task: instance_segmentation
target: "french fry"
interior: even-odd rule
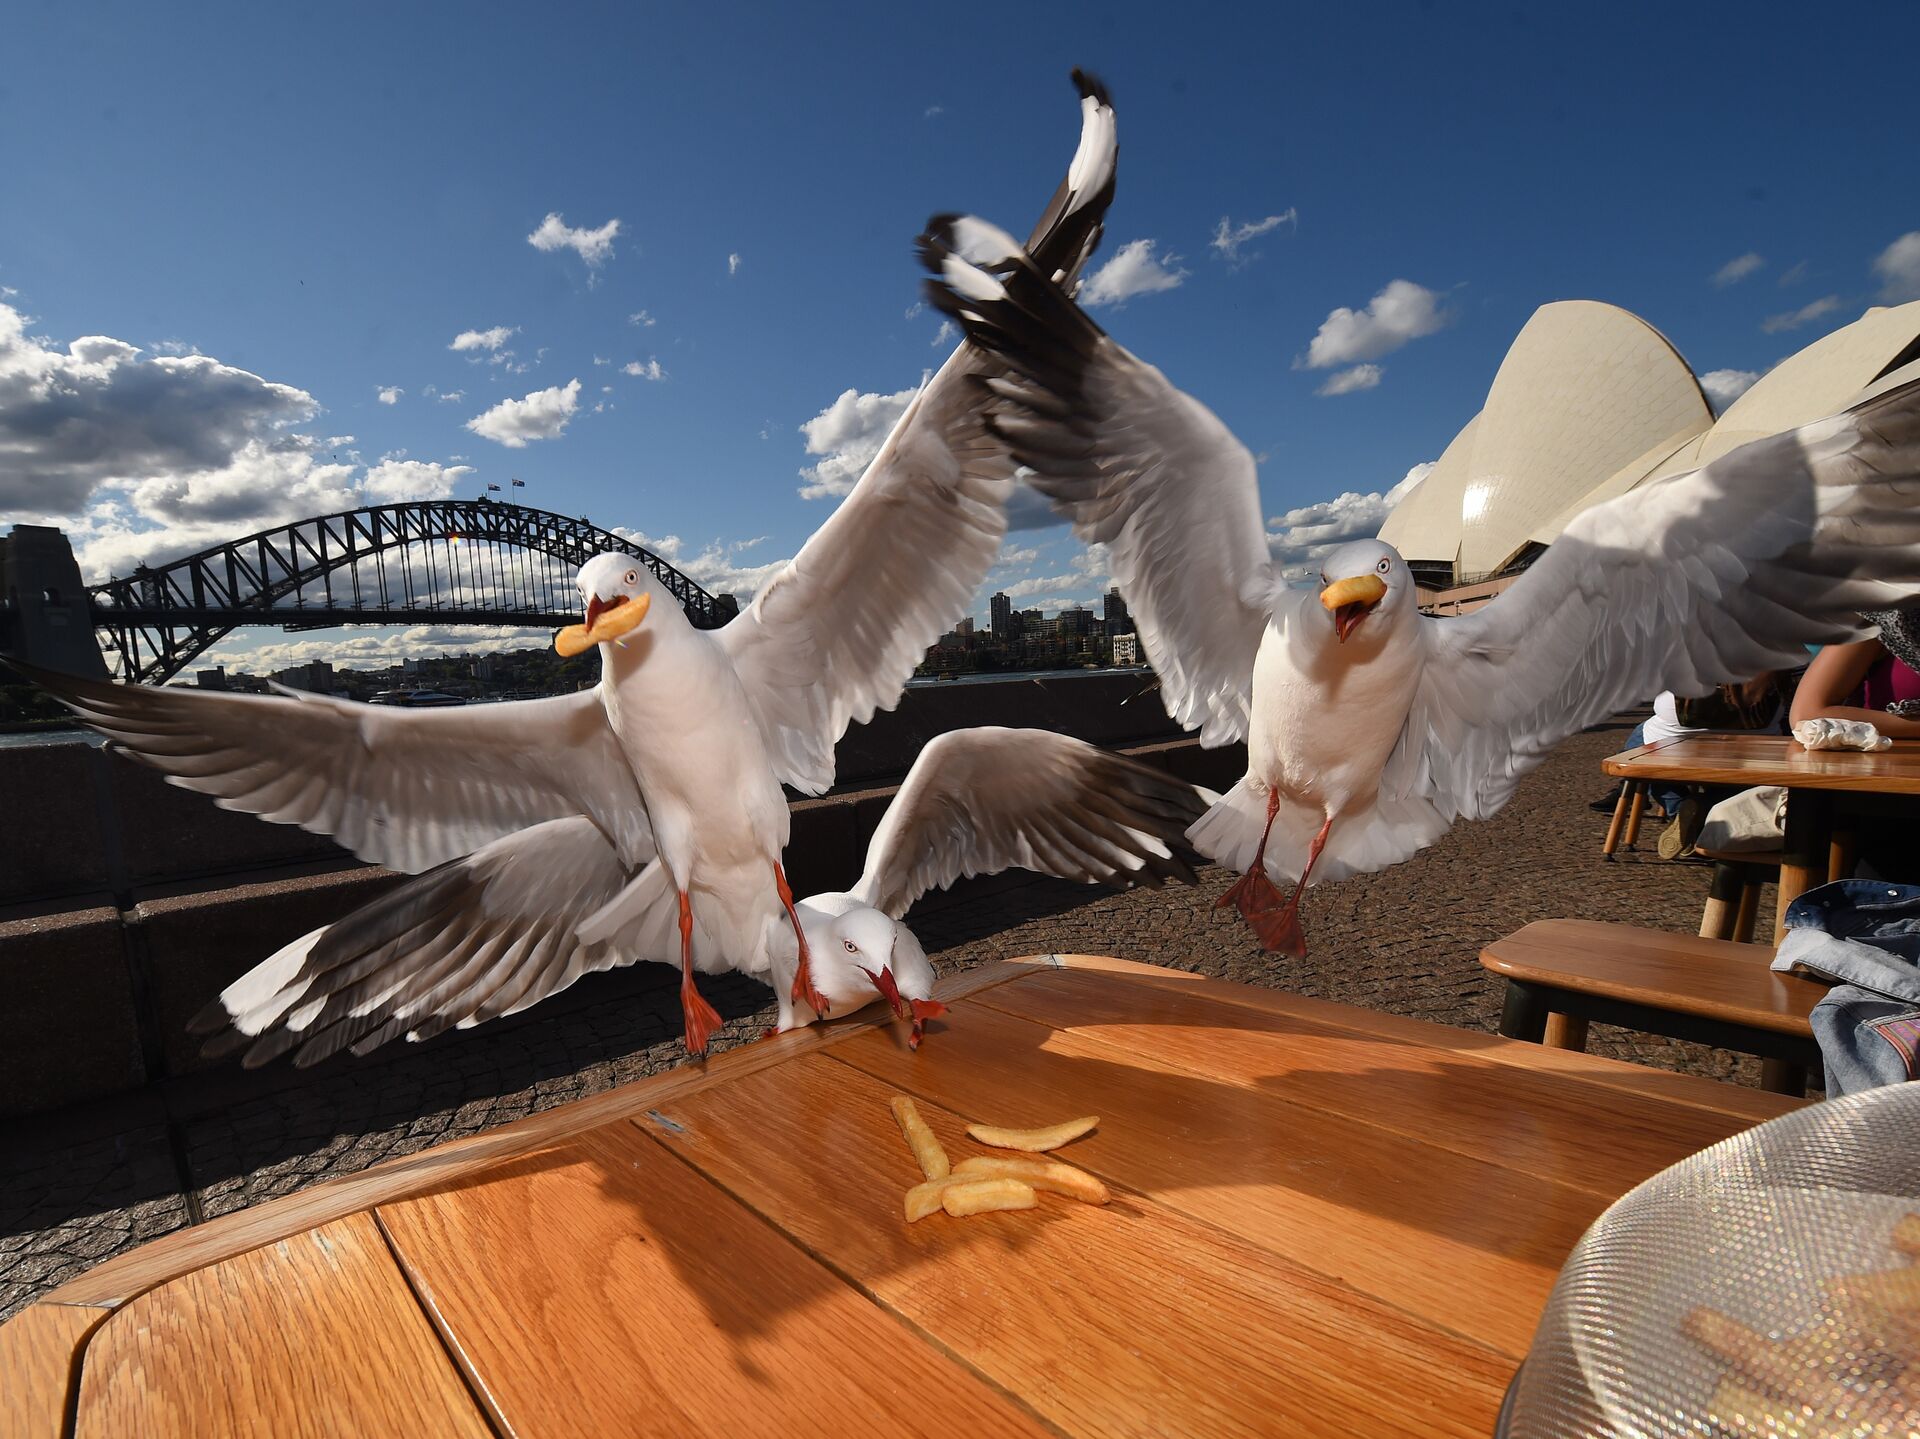
[[[1041,1129],[1017,1130],[980,1124],[969,1124],[967,1133],[977,1141],[992,1147],[1030,1152],[1044,1152],[1058,1148],[1092,1131],[1099,1123],[1098,1116],[1087,1116]]]
[[[1807,1439],[1828,1431],[1804,1431],[1797,1426],[1804,1417],[1800,1408],[1786,1400],[1772,1396],[1733,1375],[1721,1379],[1715,1390],[1708,1417],[1716,1425],[1734,1435],[1772,1436],[1776,1439],[1805,1434]]]
[[[971,1177],[951,1174],[942,1178],[923,1181],[906,1192],[904,1203],[905,1219],[910,1223],[916,1222],[942,1210],[942,1195],[946,1189],[956,1184],[975,1182],[979,1176]]]
[[[1018,1180],[997,1178],[965,1181],[944,1185],[940,1194],[941,1205],[950,1216],[958,1218],[989,1212],[1030,1209],[1037,1206],[1037,1197],[1032,1186]]]
[[[1907,1214],[1896,1224],[1892,1237],[1893,1246],[1899,1251],[1911,1257],[1920,1257],[1920,1214]]]
[[[1873,1272],[1849,1276],[1831,1282],[1827,1287],[1829,1295],[1838,1303],[1859,1303],[1896,1314],[1920,1311],[1920,1266],[1903,1269]]]
[[[1729,1362],[1744,1378],[1816,1413],[1830,1410],[1840,1414],[1861,1414],[1863,1398],[1820,1368],[1798,1359],[1783,1345],[1717,1311],[1697,1306],[1686,1315],[1681,1325],[1684,1332]]]
[[[912,1098],[896,1095],[891,1101],[892,1110],[925,1178],[932,1181],[944,1178],[952,1172],[949,1158],[936,1137],[920,1116]]]
[[[1106,1205],[1112,1197],[1105,1184],[1095,1176],[1077,1168],[1060,1162],[995,1156],[977,1156],[962,1160],[953,1171],[954,1177],[1005,1178],[1023,1181],[1036,1189],[1062,1194],[1095,1205]]]

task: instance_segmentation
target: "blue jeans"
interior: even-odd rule
[[[1772,967],[1781,971],[1797,971],[1835,982],[1809,1016],[1826,1070],[1829,1097],[1920,1078],[1920,886],[1850,878],[1812,888],[1790,905],[1785,918],[1786,931]]]
[[[1650,786],[1649,795],[1653,802],[1659,805],[1665,815],[1670,818],[1677,813],[1683,796],[1679,790],[1653,791]],[[1627,749],[1637,748],[1645,743],[1645,725],[1643,721],[1630,732],[1625,747]]]

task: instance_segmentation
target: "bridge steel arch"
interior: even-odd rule
[[[417,623],[563,625],[579,619],[572,575],[590,556],[609,551],[633,555],[656,575],[699,628],[717,628],[736,613],[730,597],[716,597],[647,548],[582,519],[496,501],[447,499],[373,506],[281,525],[87,588],[92,621],[103,651],[119,656],[115,667],[122,680],[161,684],[237,626],[268,624],[299,631],[348,625]]]

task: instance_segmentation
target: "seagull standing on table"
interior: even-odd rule
[[[1272,951],[1305,954],[1298,908],[1306,883],[1381,869],[1427,847],[1459,818],[1486,818],[1504,806],[1519,779],[1567,736],[1662,688],[1691,693],[1803,661],[1806,644],[1840,642],[1864,633],[1858,612],[1894,604],[1920,584],[1920,381],[1872,394],[1844,414],[1749,444],[1694,472],[1660,481],[1583,512],[1515,584],[1473,615],[1443,620],[1420,616],[1405,560],[1377,539],[1343,544],[1324,559],[1317,591],[1287,589],[1266,548],[1253,457],[1208,409],[1106,336],[1007,234],[975,218],[935,218],[922,242],[930,302],[957,318],[970,339],[1010,361],[1019,377],[982,377],[996,410],[987,419],[1084,541],[1104,543],[1172,716],[1212,746],[1247,738],[1250,771],[1188,834],[1197,850],[1245,874],[1227,895]]]
[[[194,1024],[257,1064],[292,1050],[300,1064],[517,1012],[590,972],[650,958],[678,960],[688,1050],[703,1053],[720,1018],[697,990],[695,971],[791,969],[784,1001],[829,1007],[811,980],[806,934],[779,862],[790,830],[782,783],[814,795],[832,785],[835,744],[848,726],[895,704],[923,651],[970,601],[1001,544],[1013,466],[966,382],[999,364],[964,342],[909,406],[850,495],[745,611],[716,633],[696,630],[645,565],[624,554],[594,557],[577,576],[586,620],[556,642],[568,653],[599,646],[603,677],[596,690],[567,697],[457,709],[396,711],[291,691],[265,697],[103,684],[22,668],[136,756],[224,806],[333,836],[359,857],[420,878],[278,952],[235,983]],[[1082,108],[1081,144],[1032,241],[1050,273],[1070,281],[1096,246],[1115,182],[1114,113],[1100,82],[1074,72]]]

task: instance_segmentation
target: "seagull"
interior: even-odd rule
[[[1417,613],[1413,575],[1394,547],[1375,539],[1342,544],[1323,559],[1317,588],[1289,589],[1265,545],[1254,458],[1212,412],[1108,337],[1005,232],[973,217],[934,218],[921,242],[929,302],[954,317],[972,341],[1009,361],[1015,376],[982,375],[987,421],[1083,541],[1105,543],[1171,717],[1214,746],[1246,738],[1249,772],[1187,835],[1196,850],[1245,874],[1226,895],[1271,951],[1305,954],[1299,907],[1306,884],[1377,870],[1415,855],[1460,820],[1490,817],[1560,740],[1653,692],[1695,693],[1804,661],[1805,645],[1843,642],[1869,632],[1859,612],[1902,602],[1920,582],[1920,381],[1884,388],[1845,413],[1747,445],[1696,471],[1656,482],[1584,511],[1512,586],[1473,615],[1439,620]]]
[[[922,750],[870,841],[863,874],[852,890],[813,895],[797,905],[814,959],[814,981],[837,1015],[853,1012],[881,997],[912,1027],[909,1045],[917,1049],[925,1022],[945,1012],[932,997],[934,972],[919,941],[901,920],[918,897],[960,878],[1018,868],[1089,883],[1158,887],[1170,875],[1193,883],[1192,871],[1176,851],[1186,830],[1219,796],[1076,739],[1042,730],[977,727],[939,735]],[[780,1033],[821,1018],[776,977]]]
[[[652,571],[626,554],[594,556],[576,576],[586,620],[557,636],[563,654],[599,649],[603,675],[596,689],[567,697],[440,710],[376,707],[285,689],[267,697],[97,683],[17,666],[141,760],[225,806],[332,836],[361,859],[434,880],[420,891],[411,886],[273,955],[202,1019],[268,1038],[248,1051],[261,1061],[296,1045],[303,1060],[513,1012],[590,971],[632,961],[635,929],[665,909],[677,931],[687,1050],[701,1055],[720,1018],[698,991],[695,972],[764,971],[793,951],[792,995],[823,1012],[829,1003],[812,983],[806,939],[781,862],[790,822],[782,785],[817,795],[833,784],[835,744],[848,727],[896,704],[921,654],[969,603],[1001,545],[1014,468],[968,382],[1000,364],[964,341],[907,408],[846,500],[741,613],[716,632],[696,630]],[[1031,242],[1051,275],[1069,283],[1095,248],[1114,189],[1117,146],[1111,101],[1097,79],[1074,71],[1082,109],[1081,143]],[[382,905],[398,905],[411,927],[388,941],[411,949],[423,963],[397,979],[368,952],[343,961]],[[528,922],[527,888],[596,901],[576,929]],[[447,923],[446,904],[463,904],[462,923]]]

